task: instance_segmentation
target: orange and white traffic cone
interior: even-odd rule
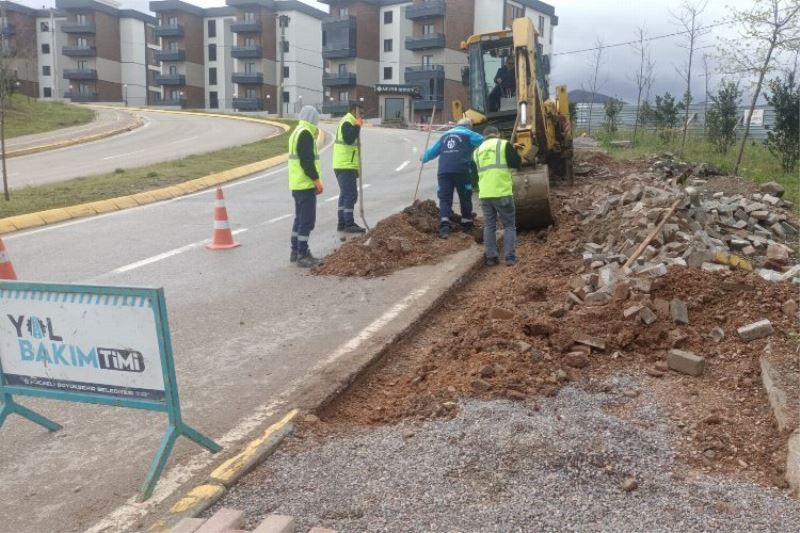
[[[229,225],[227,213],[224,201],[223,191],[221,187],[217,187],[212,242],[206,246],[210,249],[230,249],[241,245],[234,241],[232,233]]]
[[[2,238],[0,238],[0,279],[11,280],[16,280],[17,276],[14,269],[3,243]]]

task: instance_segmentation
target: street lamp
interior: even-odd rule
[[[267,113],[269,113],[271,105],[271,94],[267,94],[266,96],[267,104]]]
[[[184,107],[184,103],[183,99],[184,93],[183,91],[179,91],[179,104],[182,109]]]
[[[69,97],[72,98],[73,94],[73,86],[71,83],[69,86]]]
[[[124,84],[123,86],[124,92],[124,103],[125,107],[128,107],[128,84]]]

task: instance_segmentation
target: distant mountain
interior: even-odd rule
[[[568,95],[570,103],[591,103],[592,99],[592,92],[579,89],[569,91]],[[595,94],[594,102],[602,104],[611,98],[610,96],[599,93]]]

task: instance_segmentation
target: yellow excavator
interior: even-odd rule
[[[453,116],[456,120],[464,116],[471,119],[476,130],[480,132],[487,126],[496,126],[506,140],[522,146],[519,150],[524,166],[514,173],[514,194],[517,222],[519,229],[538,229],[554,224],[549,199],[549,183],[565,183],[571,186],[573,179],[573,149],[568,97],[566,86],[557,86],[555,99],[549,99],[544,65],[536,31],[530,18],[524,17],[513,20],[511,29],[474,35],[461,44],[467,52],[470,65],[462,70],[462,80],[467,90],[470,107],[464,111],[462,102],[457,100],[452,103]],[[498,84],[494,75],[509,60],[513,60],[514,75],[512,84]]]

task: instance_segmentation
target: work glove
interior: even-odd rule
[[[360,117],[356,119],[356,124],[360,129],[363,125],[363,118],[360,118]]]
[[[321,181],[321,180],[318,179],[313,181],[316,191],[317,195],[321,195],[323,193],[324,189],[323,185]]]

